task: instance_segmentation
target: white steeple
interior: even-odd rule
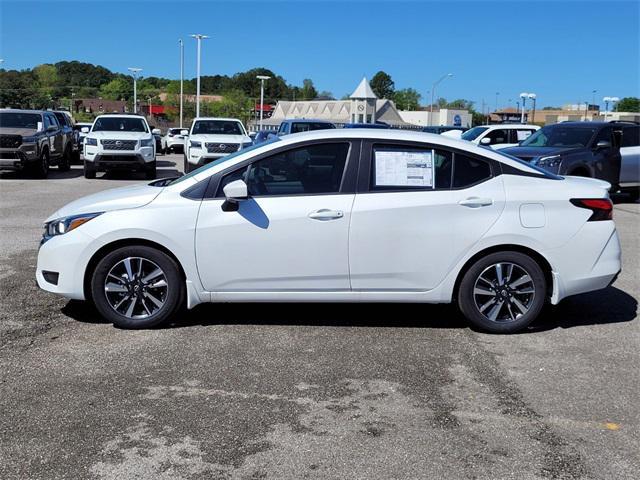
[[[373,91],[366,77],[364,76],[362,80],[354,91],[350,96],[350,98],[355,99],[376,99],[378,98]]]

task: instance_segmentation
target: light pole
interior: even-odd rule
[[[182,39],[179,39],[180,51],[180,121],[179,125],[181,130],[183,126],[183,92],[184,70],[184,44]]]
[[[196,90],[197,88],[196,97],[196,117],[199,117],[200,107],[200,80],[201,58],[201,41],[204,39],[210,38],[206,35],[200,34],[192,34],[191,37],[197,39],[197,81]]]
[[[534,93],[529,93],[528,96],[528,98],[532,100],[533,104],[532,110],[532,114],[531,118],[530,123],[534,123],[535,119],[536,101],[536,94]]]
[[[612,103],[612,108],[614,104],[619,101],[619,97],[607,97],[609,96],[602,98],[605,103],[605,110],[604,121],[608,120],[607,119],[608,114],[609,110],[609,103]]]
[[[265,80],[269,80],[271,77],[263,75],[257,75],[259,76],[255,77],[261,81],[260,105],[259,130],[262,131],[263,127],[263,118],[264,96],[264,84]]]
[[[134,90],[133,109],[133,113],[137,113],[137,78],[138,74],[143,70],[140,68],[129,67],[128,69],[133,77],[134,83]]]
[[[496,94],[495,111],[496,113],[498,110],[498,98],[500,94],[500,92],[496,92]]]
[[[524,124],[525,122],[526,102],[526,98],[528,98],[529,93],[523,92],[518,96],[520,97],[522,101],[521,120],[521,124]]]
[[[452,73],[448,73],[439,79],[432,85],[431,94],[431,102],[429,120],[429,126],[431,126],[433,121],[433,109],[434,99],[435,89],[437,85],[447,78],[451,77],[454,75]]]

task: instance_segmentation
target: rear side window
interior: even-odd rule
[[[453,168],[453,153],[446,151],[405,147],[377,146],[373,148],[371,189],[376,190],[429,190],[450,188]]]
[[[622,140],[621,147],[629,147],[640,146],[640,126],[633,126],[629,127],[625,127],[622,132]]]
[[[460,154],[456,154],[455,157],[453,175],[453,188],[463,188],[474,185],[490,178],[491,176],[491,168],[488,162],[475,158],[470,157]]]
[[[248,167],[237,170],[223,177],[218,190],[218,196],[223,196],[223,189],[226,184],[239,179],[243,180],[247,183],[250,196],[276,196],[326,194],[339,193],[350,144],[345,142],[310,145],[300,148],[284,151],[255,162]]]

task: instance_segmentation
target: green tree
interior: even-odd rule
[[[393,99],[397,107],[401,110],[415,110],[419,108],[419,103],[421,96],[415,89],[409,88],[398,90],[393,94]]]
[[[301,90],[302,100],[312,100],[318,97],[318,93],[313,84],[313,81],[310,79],[303,79],[303,85]]]
[[[373,91],[379,99],[385,98],[388,99],[392,99],[395,91],[395,85],[390,75],[383,71],[378,71],[371,80],[370,85]]]
[[[452,101],[445,104],[444,108],[454,109],[467,110],[472,110],[474,102],[469,100],[463,99],[457,99]]]
[[[111,100],[119,100],[123,99],[127,100],[133,96],[133,86],[132,81],[128,81],[123,78],[115,78],[101,87],[99,92],[101,97]]]
[[[617,103],[616,107],[616,111],[623,112],[640,112],[640,98],[636,97],[624,97]]]

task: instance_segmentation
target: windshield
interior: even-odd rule
[[[0,112],[0,127],[7,128],[18,128],[37,129],[38,122],[42,122],[42,118],[40,114],[30,113],[4,112]]]
[[[468,141],[472,141],[476,139],[479,135],[488,130],[488,127],[474,127],[461,135],[461,138]]]
[[[139,132],[148,132],[145,122],[142,118],[116,117],[101,117],[95,120],[92,131],[94,132],[99,131],[116,131]]]
[[[521,146],[538,147],[586,147],[597,130],[595,127],[573,127],[557,125],[544,127],[530,136],[520,144]]]
[[[226,162],[240,155],[265,146],[271,144],[275,142],[280,141],[280,137],[274,137],[259,144],[255,144],[247,148],[242,149],[211,162],[195,170],[188,174],[178,178],[171,182],[170,185],[173,185],[181,182],[198,174],[211,168]]]
[[[200,134],[213,134],[236,135],[244,135],[242,127],[240,123],[236,121],[220,120],[200,120],[195,122],[192,132],[193,135]]]

